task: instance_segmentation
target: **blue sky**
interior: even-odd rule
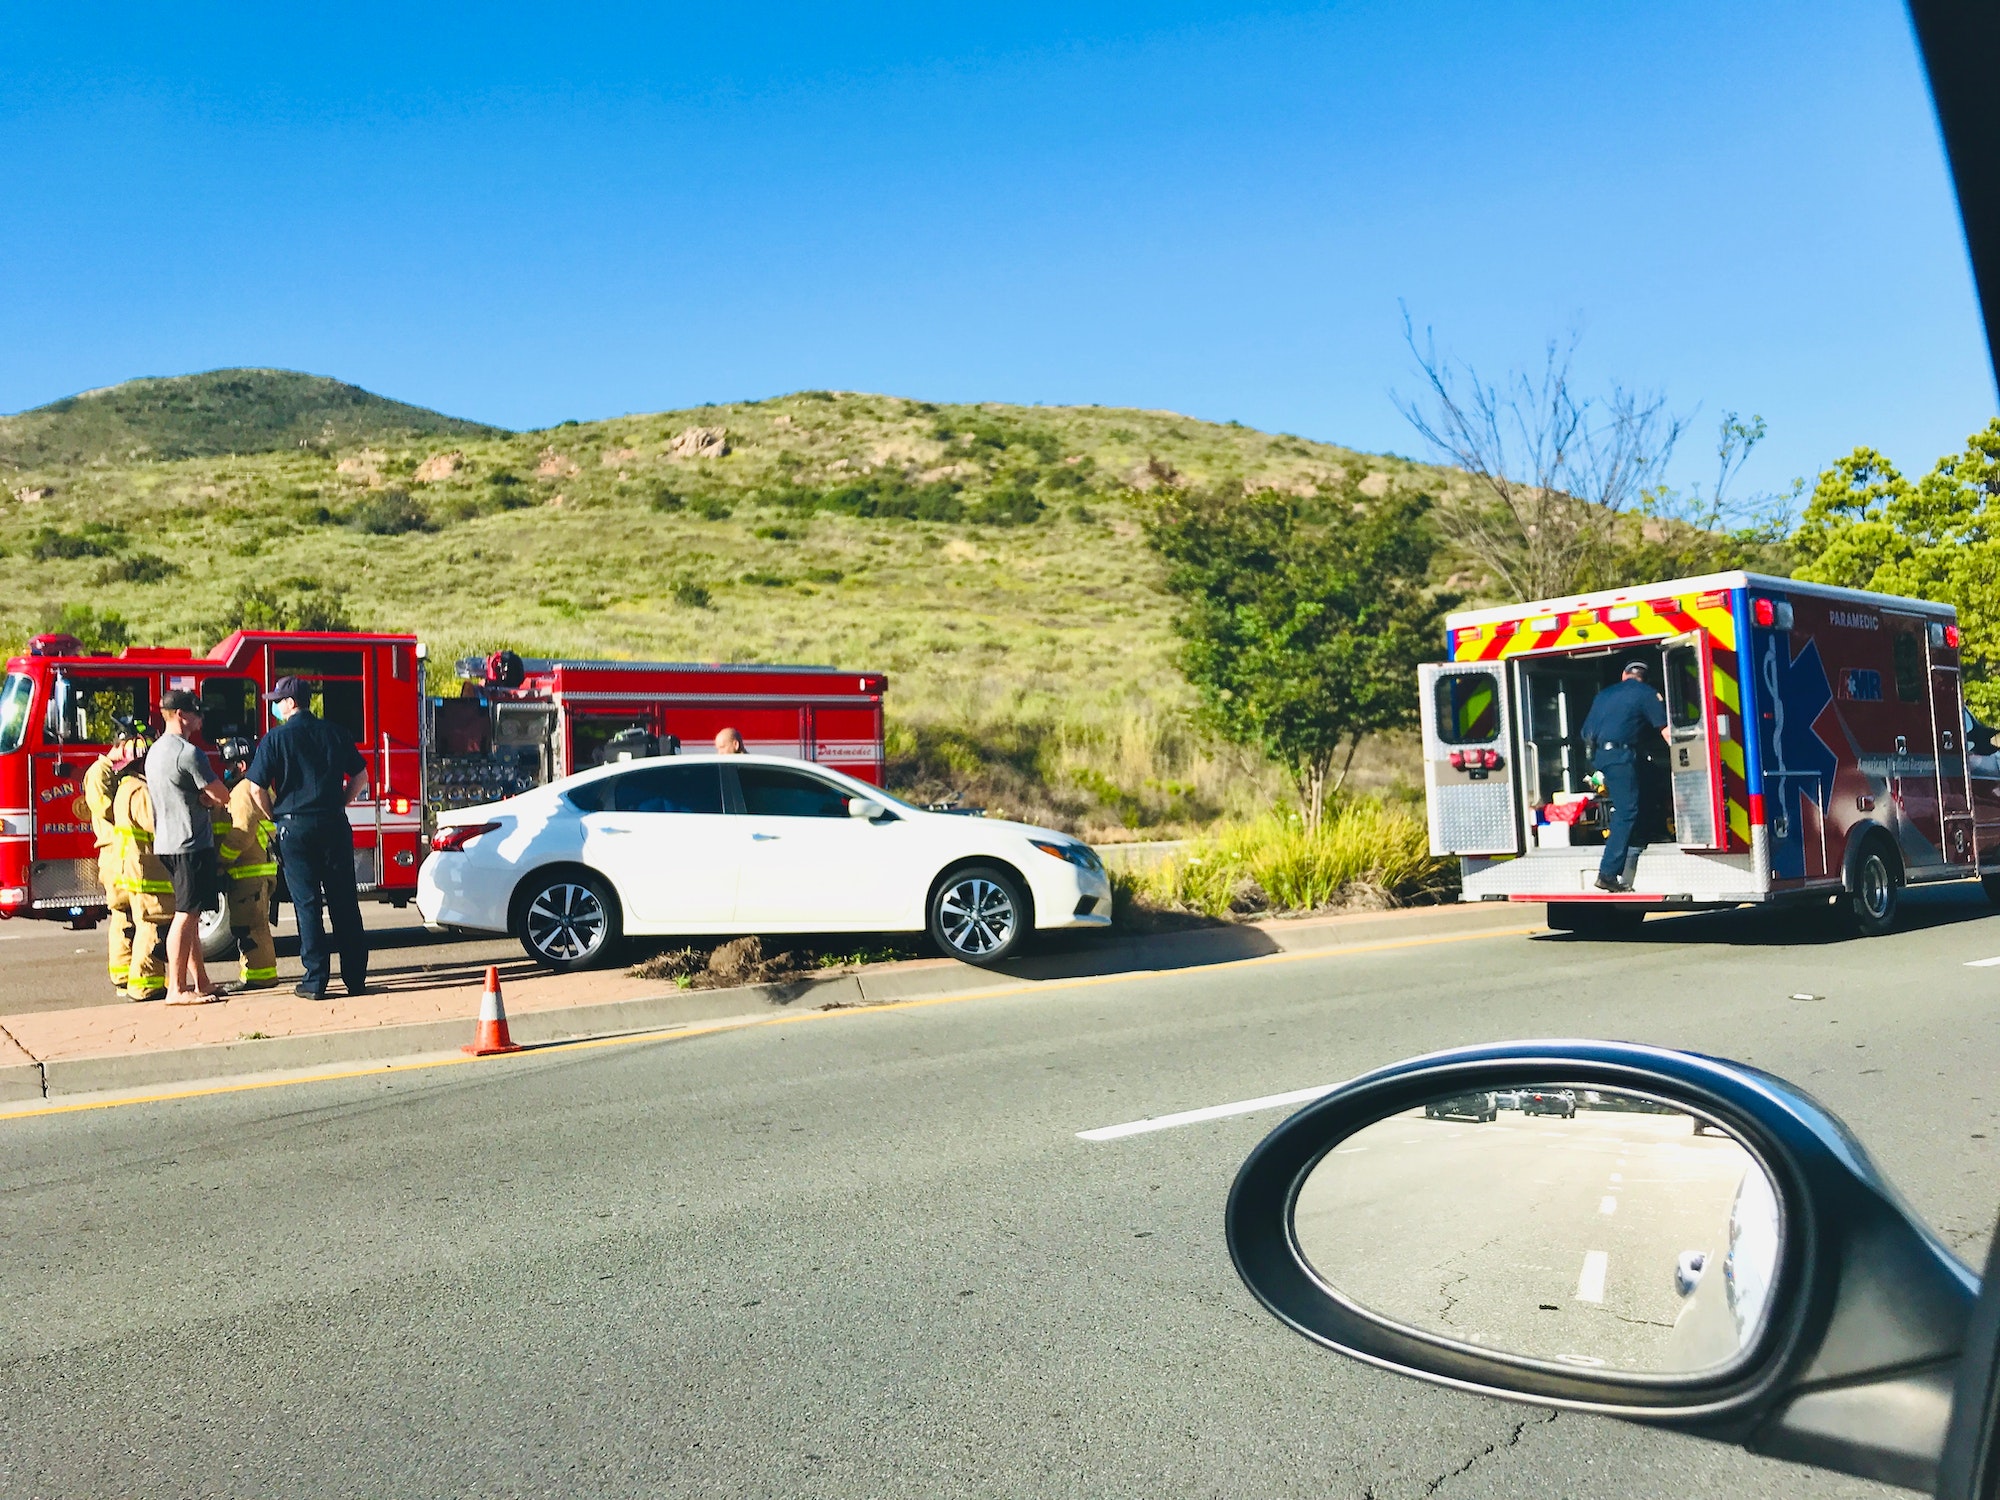
[[[1887,0],[1626,6],[1574,3],[1097,6],[1027,1],[1009,6],[482,7],[14,6],[0,17],[0,196],[8,229],[0,270],[0,412],[138,375],[248,364],[310,369],[456,414],[522,427],[827,386],[925,397],[1161,407],[1382,450],[1421,451],[1389,396],[1413,383],[1399,302],[1451,352],[1497,374],[1574,326],[1583,378],[1659,388],[1696,422],[1677,477],[1705,475],[1708,435],[1722,410],[1763,413],[1772,431],[1746,478],[1776,488],[1863,441],[1920,470],[1995,409],[1956,214],[1906,18]]]

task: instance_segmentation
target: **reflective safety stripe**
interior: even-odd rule
[[[275,878],[278,866],[274,861],[269,863],[237,866],[224,873],[232,880],[241,881],[259,878]]]
[[[154,841],[153,836],[141,830],[123,828],[114,830],[121,845],[128,848],[140,845],[150,846]]]
[[[244,966],[240,970],[241,978],[247,982],[254,982],[276,978],[278,970],[275,966],[267,968],[255,968]]]
[[[268,849],[275,835],[276,827],[274,822],[267,820],[259,820],[256,826],[256,834],[259,844]]]
[[[127,985],[128,992],[134,990],[148,992],[165,991],[167,979],[163,976],[132,976]]]
[[[171,880],[155,880],[142,877],[136,879],[127,878],[119,882],[119,888],[130,892],[156,894],[170,894],[173,889]]]

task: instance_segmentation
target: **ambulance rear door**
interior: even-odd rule
[[[1420,666],[1420,706],[1431,851],[1441,855],[1516,855],[1521,849],[1520,821],[1509,711],[1501,667],[1497,664],[1467,663]]]
[[[1676,842],[1681,848],[1701,852],[1720,848],[1724,823],[1712,700],[1712,643],[1706,632],[1697,631],[1664,642],[1668,745]]]
[[[1942,623],[1930,622],[1927,635],[1933,730],[1938,780],[1941,845],[1947,864],[1974,865],[1977,855],[1964,733],[1965,715],[1960,671],[1954,654],[1946,655]]]

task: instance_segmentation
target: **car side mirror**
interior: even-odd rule
[[[851,818],[875,821],[888,816],[888,810],[872,800],[862,797],[848,797],[847,802],[847,811]]]
[[[1244,1161],[1229,1198],[1226,1235],[1239,1275],[1267,1310],[1307,1338],[1369,1364],[1481,1394],[1620,1417],[1740,1444],[1756,1452],[1928,1491],[1935,1484],[1951,1413],[1956,1366],[1980,1283],[1904,1205],[1842,1123],[1792,1084],[1740,1064],[1630,1044],[1568,1041],[1487,1046],[1413,1059],[1342,1085],[1279,1126]]]

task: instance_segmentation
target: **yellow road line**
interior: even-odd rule
[[[681,1039],[749,1028],[842,1019],[980,1000],[1085,988],[1186,974],[1203,974],[1283,963],[1535,934],[1547,928],[1535,925],[1288,952],[1176,969],[1151,969],[1011,985],[908,1000],[859,1004],[766,1017],[751,1016],[652,1031],[534,1045],[519,1053],[484,1059],[463,1055],[282,1078],[219,1084],[137,1096],[46,1105],[0,1113],[0,1122],[305,1084],[343,1080],[485,1062],[521,1061],[571,1051]]]

